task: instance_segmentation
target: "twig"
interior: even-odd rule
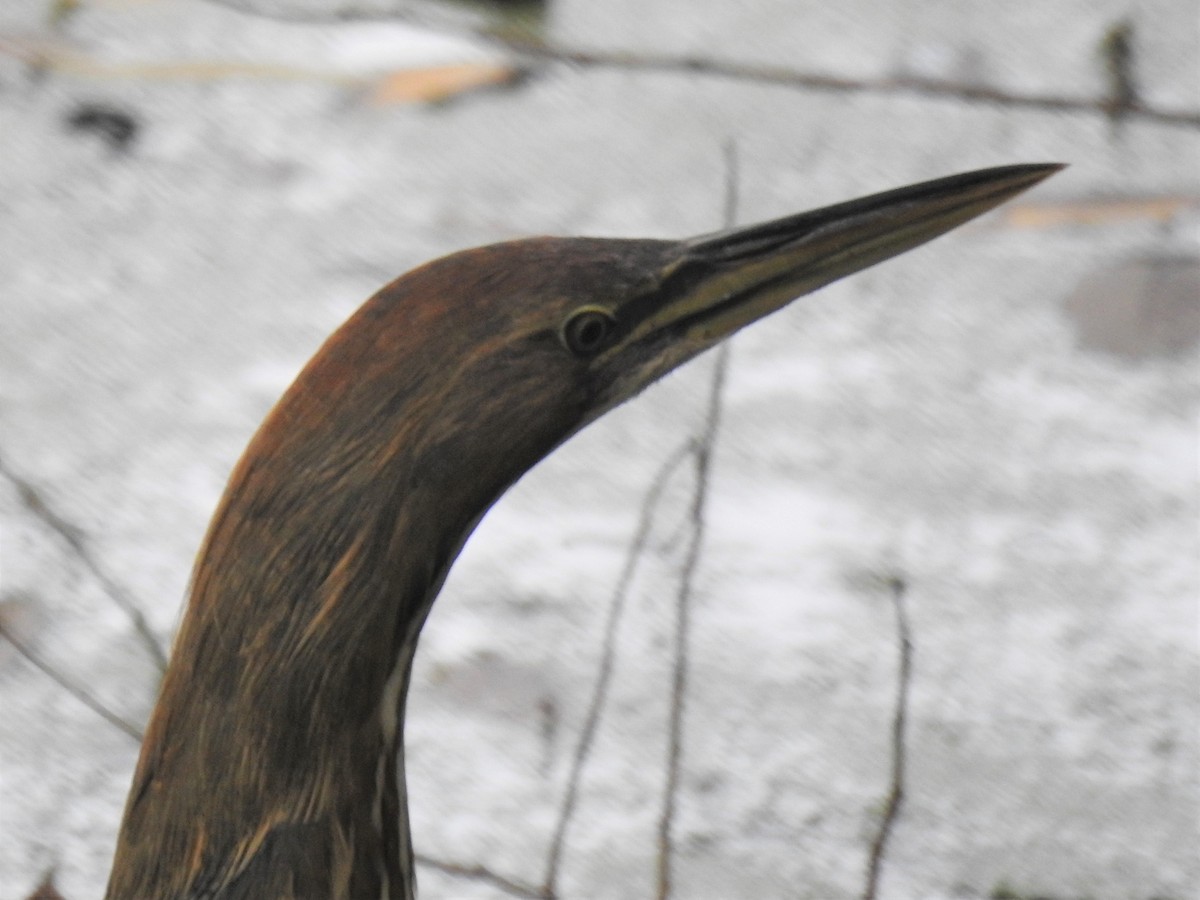
[[[465,22],[481,22],[485,17],[482,12],[472,14],[466,4],[448,5],[436,2],[415,3],[411,0],[400,0],[385,8],[378,2],[361,4],[345,1],[325,4],[316,11],[307,8],[282,10],[271,0],[264,4],[254,0],[206,0],[211,5],[268,20],[315,25],[332,23],[377,22],[386,23],[401,22],[428,27],[443,27],[460,26]],[[494,0],[494,6],[501,8],[502,4]]]
[[[139,729],[112,711],[90,694],[87,690],[76,684],[43,659],[28,645],[15,634],[0,620],[0,634],[32,665],[56,683],[69,694],[109,723],[132,738],[136,742],[141,742],[143,735]]]
[[[682,763],[683,731],[689,669],[691,599],[703,543],[712,454],[716,440],[730,355],[730,345],[724,341],[717,350],[703,429],[695,444],[696,479],[691,514],[692,530],[681,574],[676,603],[676,624],[673,646],[671,696],[668,732],[667,777],[658,827],[657,900],[669,900],[671,889],[674,822]],[[725,147],[727,177],[723,219],[726,227],[731,227],[736,218],[737,194],[737,161],[735,144],[731,141]]]
[[[442,17],[436,22],[429,13],[419,14],[403,9],[383,10],[346,5],[323,13],[291,13],[262,9],[244,0],[207,0],[215,5],[264,18],[291,22],[402,21],[462,37],[473,38],[533,60],[566,64],[582,68],[603,68],[696,74],[747,82],[827,92],[907,95],[1055,112],[1074,112],[1106,116],[1112,113],[1112,97],[1091,99],[1055,94],[1024,94],[990,87],[912,75],[901,75],[878,79],[859,79],[806,71],[783,66],[759,65],[699,56],[678,56],[610,50],[583,50],[545,41],[534,35],[470,26]],[[1200,129],[1200,111],[1164,109],[1148,105],[1135,95],[1121,110],[1123,116]]]
[[[582,772],[592,748],[596,731],[606,703],[614,665],[617,629],[625,608],[629,589],[638,564],[644,554],[654,515],[670,477],[693,450],[692,441],[687,441],[666,459],[655,474],[643,499],[637,527],[626,554],[624,564],[609,605],[597,674],[587,712],[573,758],[567,784],[549,851],[543,890],[547,896],[554,896],[565,838],[575,809]]]
[[[658,828],[657,893],[658,900],[667,900],[671,893],[671,861],[673,849],[673,829],[681,769],[684,713],[689,670],[690,626],[690,610],[695,574],[698,568],[704,533],[704,523],[712,451],[715,441],[722,392],[729,360],[729,346],[726,342],[718,347],[704,431],[695,446],[696,484],[691,513],[692,530],[682,570],[676,601],[676,625],[672,650],[672,675],[670,712],[668,729],[667,776]]]
[[[1111,27],[1100,45],[1108,81],[1108,95],[1107,102],[1109,115],[1115,120],[1124,116],[1128,110],[1141,103],[1133,73],[1134,63],[1134,26],[1131,20],[1126,19]]]
[[[145,648],[156,664],[160,671],[165,671],[167,661],[165,653],[134,600],[109,576],[91,552],[81,531],[52,509],[35,486],[10,470],[0,461],[0,474],[14,484],[23,503],[37,518],[59,535],[75,556],[98,581],[104,590],[124,611],[130,619]]]
[[[539,889],[497,874],[481,865],[470,866],[445,861],[417,853],[415,857],[417,863],[453,876],[486,883],[512,896],[532,900],[548,900],[552,896]]]
[[[899,668],[897,692],[891,734],[891,766],[890,781],[882,819],[870,849],[862,900],[875,900],[887,842],[893,830],[904,796],[906,757],[906,730],[908,699],[912,664],[912,646],[904,599],[907,584],[900,577],[892,577],[888,582],[895,611],[899,646]]]
[[[910,95],[933,99],[946,99],[1051,112],[1110,115],[1111,103],[1108,99],[1090,99],[1054,94],[1019,94],[996,88],[912,75],[900,75],[878,79],[859,79],[803,71],[780,66],[765,66],[701,57],[676,57],[617,51],[584,51],[544,44],[522,44],[510,38],[494,38],[497,42],[529,58],[564,63],[585,68],[612,68],[670,73],[690,73],[741,81],[834,93],[869,93],[889,95]],[[1200,128],[1200,112],[1162,109],[1136,101],[1122,109],[1124,115],[1169,124]]]

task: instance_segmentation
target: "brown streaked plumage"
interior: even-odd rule
[[[1004,167],[942,179],[755,226],[682,241],[536,238],[469,250],[427,264],[384,287],[327,341],[266,419],[234,471],[198,558],[186,612],[134,776],[107,893],[109,900],[160,898],[413,898],[416,890],[401,756],[404,704],[418,633],[452,562],[478,519],[509,485],[579,428],[693,356],[802,294],[931,239],[1039,182],[1058,165]]]

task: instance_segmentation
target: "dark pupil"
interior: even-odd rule
[[[568,331],[573,349],[580,351],[592,351],[598,348],[606,336],[608,329],[607,319],[599,313],[586,313],[577,317],[572,323]]]

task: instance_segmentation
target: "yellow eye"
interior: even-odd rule
[[[562,327],[561,337],[566,347],[576,356],[585,357],[593,355],[603,348],[608,342],[615,329],[615,321],[609,312],[599,307],[584,307],[571,314]]]

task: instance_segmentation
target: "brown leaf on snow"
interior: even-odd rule
[[[468,63],[400,70],[389,74],[378,81],[371,97],[372,103],[383,104],[419,102],[439,102],[470,91],[512,83],[521,74],[515,66],[490,63]]]

